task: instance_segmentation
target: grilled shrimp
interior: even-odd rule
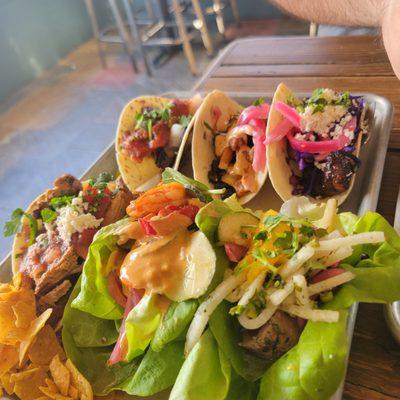
[[[172,183],[162,184],[151,189],[141,195],[127,207],[127,214],[134,218],[139,218],[151,213],[157,214],[160,209],[168,205],[174,205],[179,206],[187,203],[187,195],[184,186],[173,181]]]

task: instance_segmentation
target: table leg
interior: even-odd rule
[[[197,75],[197,69],[194,55],[190,39],[188,35],[181,11],[181,8],[178,0],[172,0],[173,7],[173,11],[175,16],[177,26],[179,33],[180,39],[181,37],[184,52],[189,64],[190,69],[193,75]]]
[[[201,26],[200,25],[200,30],[202,38],[203,43],[207,51],[207,55],[212,55],[214,52],[212,40],[207,26],[203,11],[200,4],[199,0],[192,0],[192,4],[197,18],[200,22]]]

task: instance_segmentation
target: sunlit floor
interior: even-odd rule
[[[79,176],[83,173],[113,139],[120,111],[128,100],[140,94],[156,94],[177,90],[190,90],[197,78],[190,75],[183,52],[178,52],[162,67],[155,70],[153,78],[148,78],[144,73],[134,74],[127,58],[119,46],[112,46],[107,53],[108,69],[103,69],[100,64],[95,41],[89,41],[75,50],[42,77],[0,105],[0,225],[3,226],[13,209],[20,207],[24,208],[38,195],[51,185],[54,178],[66,172]],[[241,27],[231,27],[227,32],[227,37],[231,39],[241,36],[261,34],[307,34],[307,25],[293,20],[284,19],[271,21],[244,22]],[[210,61],[201,47],[196,45],[195,51],[200,76]],[[11,245],[11,239],[0,237],[0,260],[8,253]]]

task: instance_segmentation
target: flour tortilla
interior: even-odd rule
[[[153,187],[161,180],[161,174],[163,170],[156,165],[154,157],[151,156],[143,158],[141,162],[136,161],[129,157],[121,147],[121,142],[123,135],[126,131],[133,131],[136,124],[135,116],[137,112],[141,112],[144,107],[163,108],[171,103],[171,99],[157,96],[142,96],[133,99],[125,106],[121,113],[118,125],[115,143],[116,157],[120,173],[125,183],[131,192],[137,191],[139,187],[150,181]],[[184,146],[189,132],[194,122],[194,116],[183,136],[180,149]],[[182,151],[179,151],[174,163],[174,168],[178,168]],[[190,110],[192,116],[195,110]]]
[[[228,122],[231,116],[242,112],[243,108],[241,105],[231,99],[221,91],[215,90],[209,93],[198,110],[194,126],[192,144],[192,166],[195,179],[213,188],[213,184],[209,181],[208,176],[212,163],[215,157],[214,148],[214,133],[207,128],[205,124],[209,124],[212,128],[221,131],[225,130]],[[258,192],[265,182],[267,175],[267,169],[264,171],[256,173],[257,191],[238,198],[238,201],[242,204],[249,202]],[[216,105],[222,113],[216,122],[213,114],[213,110]]]
[[[284,202],[292,197],[292,191],[293,188],[289,181],[292,171],[290,166],[287,161],[287,139],[285,138],[280,141],[272,143],[267,146],[267,162],[270,179],[275,190]],[[279,112],[275,110],[274,104],[279,101],[287,103],[289,98],[293,101],[299,100],[291,90],[284,84],[280,83],[274,95],[268,119],[266,135],[268,136],[278,124],[282,121],[283,117]],[[343,203],[351,191],[354,184],[355,174],[353,174],[348,190],[340,194],[333,196],[337,201],[339,205]],[[362,135],[359,134],[355,149],[354,155],[358,157],[360,152]],[[322,199],[318,199],[318,201],[326,201],[329,197]],[[309,196],[311,200],[315,199]]]

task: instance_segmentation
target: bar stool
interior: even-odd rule
[[[146,65],[148,64],[145,47],[161,47],[182,46],[192,74],[196,75],[197,71],[195,59],[192,47],[192,42],[197,35],[197,31],[199,31],[205,48],[208,54],[212,55],[214,50],[203,12],[198,1],[178,0],[171,0],[171,7],[169,7],[166,0],[159,0],[159,7],[161,12],[156,23],[147,23],[136,17],[133,0],[123,0],[133,40],[137,43]],[[168,16],[172,14],[174,18],[172,21]],[[167,36],[161,34],[164,32],[170,32]],[[177,35],[172,34],[176,29]],[[151,1],[146,1],[147,4],[151,4]],[[150,69],[147,74],[151,74]]]
[[[135,72],[138,72],[137,64],[134,55],[135,46],[131,38],[129,31],[124,23],[115,0],[109,0],[109,5],[113,14],[116,26],[114,27],[109,27],[105,29],[100,29],[97,18],[93,2],[93,0],[84,0],[89,17],[93,33],[97,43],[99,56],[101,63],[104,68],[107,66],[106,59],[103,47],[103,43],[117,43],[122,44],[130,59],[132,67]]]
[[[98,44],[99,55],[103,66],[107,66],[102,45],[103,42],[122,43],[131,60],[133,68],[137,71],[136,61],[134,55],[135,47],[140,53],[147,73],[150,77],[152,73],[146,52],[146,47],[161,47],[182,46],[193,76],[197,74],[197,69],[192,46],[192,42],[199,30],[204,45],[209,55],[213,54],[213,45],[207,27],[204,15],[198,1],[192,1],[193,15],[191,19],[187,20],[188,9],[187,4],[178,0],[172,0],[170,10],[166,0],[158,0],[160,15],[156,16],[152,1],[146,0],[145,5],[146,17],[138,17],[134,5],[134,0],[121,0],[127,20],[125,24],[116,0],[107,0],[119,33],[119,37],[110,33],[110,29],[101,32],[98,24],[92,0],[85,0],[86,5],[90,18],[94,35]],[[174,18],[172,21],[168,18],[171,11]],[[161,34],[167,31],[167,36]],[[173,34],[176,29],[178,34]]]

